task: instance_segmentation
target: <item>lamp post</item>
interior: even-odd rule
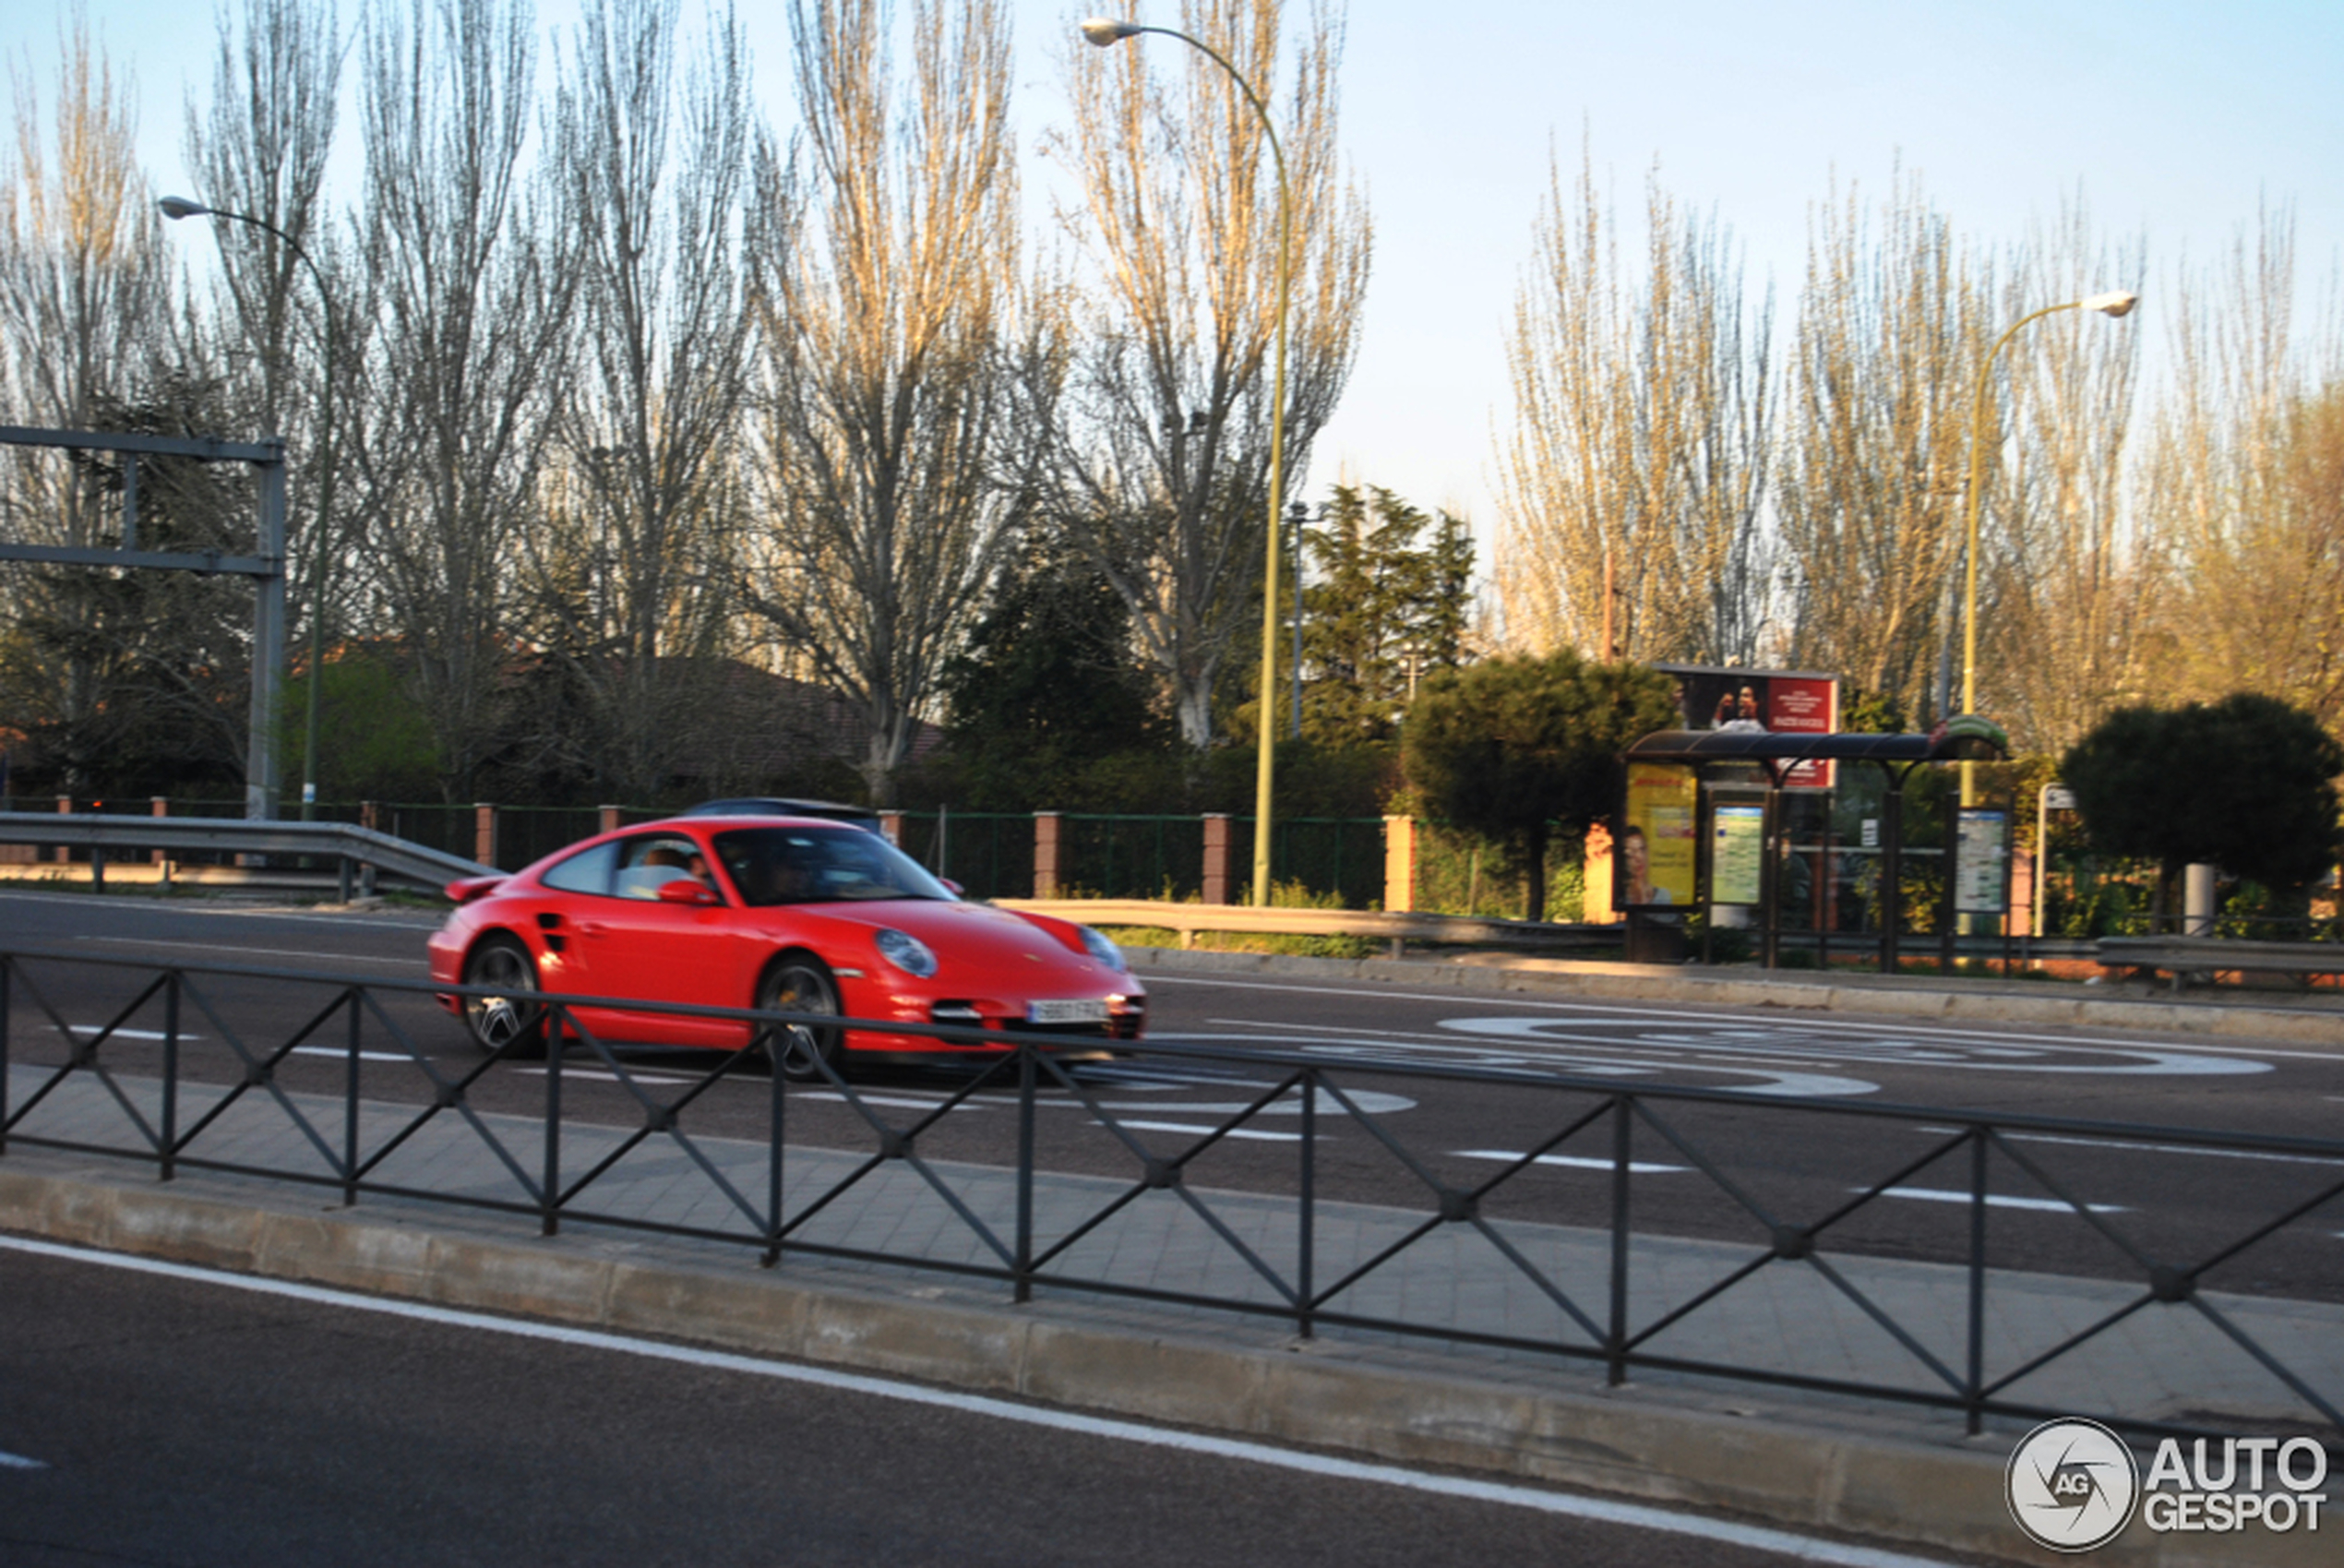
[[[1305,502],[1297,499],[1290,507],[1289,515],[1293,532],[1293,580],[1296,600],[1292,618],[1290,735],[1296,742],[1302,738],[1303,589],[1304,576],[1303,565],[1304,535],[1310,514]]]
[[[1270,462],[1265,537],[1261,694],[1259,706],[1256,818],[1253,851],[1253,902],[1258,908],[1269,905],[1274,766],[1277,597],[1280,551],[1292,202],[1286,162],[1271,114],[1256,90],[1226,57],[1201,40],[1176,30],[1094,17],[1079,24],[1086,41],[1103,49],[1142,34],[1159,34],[1180,41],[1208,56],[1228,75],[1260,119],[1272,150],[1278,181],[1279,214],[1275,285],[1275,318]]]
[[[313,591],[303,773],[302,820],[315,820],[322,683],[322,642],[329,527],[333,498],[334,469],[332,446],[335,364],[335,334],[333,299],[322,271],[298,243],[275,224],[249,215],[209,208],[187,198],[168,195],[159,199],[160,209],[172,221],[205,215],[243,223],[274,235],[307,268],[319,293],[324,317],[324,373],[321,390],[320,476],[313,564]]]
[[[2049,315],[2070,309],[2094,310],[2118,319],[2128,314],[2137,304],[2138,294],[2122,290],[2041,308],[2019,319],[1995,342],[1979,369],[1974,401],[1965,519],[1966,563],[1963,675],[1963,712],[1976,712],[1975,695],[1979,524],[1992,365],[2002,350],[2023,328]],[[1975,804],[1974,761],[1965,760],[1961,766],[1960,804],[1966,808]]]

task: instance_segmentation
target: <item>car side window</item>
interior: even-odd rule
[[[617,842],[618,862],[613,888],[617,896],[656,901],[663,886],[677,880],[696,880],[712,888],[699,845],[688,838],[669,834],[647,834]]]
[[[546,888],[566,892],[608,896],[612,892],[611,881],[619,846],[616,843],[604,843],[579,852],[556,864],[540,879]]]

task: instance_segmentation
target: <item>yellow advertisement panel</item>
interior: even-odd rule
[[[1624,824],[1615,849],[1614,907],[1691,906],[1695,901],[1697,784],[1692,766],[1669,763],[1631,762],[1628,771]]]

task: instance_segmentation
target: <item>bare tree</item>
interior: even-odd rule
[[[1568,645],[1596,658],[1752,660],[1768,612],[1769,561],[1760,523],[1772,449],[1771,297],[1752,310],[1743,299],[1740,265],[1728,233],[1713,219],[1680,213],[1654,172],[1645,186],[1645,254],[1640,277],[1621,265],[1613,221],[1603,211],[1584,158],[1580,176],[1567,196],[1556,171],[1539,226],[1535,269],[1521,291],[1508,343],[1515,391],[1514,436],[1504,449],[1503,544],[1498,578],[1509,640],[1535,649]]]
[[[1140,39],[1106,56],[1070,43],[1073,128],[1047,144],[1079,174],[1084,203],[1060,221],[1090,252],[1093,278],[1077,308],[1088,324],[1062,409],[1054,510],[1130,605],[1136,644],[1162,676],[1189,745],[1211,741],[1216,684],[1237,641],[1259,614],[1269,469],[1279,192],[1262,125],[1226,72],[1192,48]],[[1285,428],[1286,492],[1298,493],[1311,442],[1333,411],[1351,369],[1372,243],[1365,200],[1340,177],[1337,141],[1342,24],[1332,7],[1314,6],[1297,49],[1280,125],[1292,197],[1292,329]],[[1181,29],[1213,46],[1274,105],[1286,9],[1279,0],[1183,0]],[[1169,89],[1151,67],[1174,66]]]
[[[727,646],[729,557],[739,512],[749,323],[740,244],[751,141],[747,62],[737,25],[723,17],[688,75],[679,69],[676,0],[592,0],[564,70],[554,145],[569,226],[582,237],[578,302],[582,372],[563,388],[557,413],[561,481],[548,488],[544,523],[526,541],[539,640],[568,663],[572,688],[585,696],[596,723],[570,740],[576,761],[628,798],[653,796],[682,750],[706,739],[710,655]]]
[[[220,14],[210,100],[202,114],[189,103],[183,143],[203,204],[246,214],[291,238],[330,279],[336,272],[332,226],[322,195],[325,170],[336,134],[343,45],[335,10],[297,0],[244,0],[239,12]],[[324,363],[329,344],[339,335],[344,351],[355,344],[359,322],[340,309],[329,331],[324,316],[337,302],[324,297],[293,250],[267,229],[224,221],[217,222],[220,293],[201,319],[202,353],[230,368],[233,395],[249,433],[287,434],[296,501],[289,602],[303,613],[319,613],[317,585],[308,580],[320,557],[316,529],[333,531],[322,509],[331,488],[322,469],[330,453],[322,426],[329,405],[326,380],[343,369]],[[338,295],[354,284],[328,284]]]
[[[790,159],[768,143],[760,152],[758,209],[768,217],[757,245],[766,522],[748,601],[777,635],[865,710],[871,737],[860,768],[873,799],[883,803],[983,585],[999,540],[1031,502],[1032,430],[1012,416],[1012,351],[1019,330],[1018,196],[1008,116],[1011,52],[1008,16],[997,0],[920,0],[913,6],[909,102],[900,107],[886,0],[794,0],[795,65],[806,144]]]
[[[11,62],[16,147],[0,201],[0,396],[24,424],[87,429],[101,423],[101,411],[138,400],[156,378],[155,324],[169,314],[156,211],[136,158],[135,83],[116,73],[77,8],[62,37],[52,114],[43,118],[41,89],[29,61]],[[110,640],[88,569],[13,568],[6,573],[17,631],[34,622],[47,628],[40,638],[15,640],[10,661],[31,709],[18,711],[73,735],[85,729],[100,712]],[[0,532],[18,542],[81,546],[100,544],[117,514],[100,496],[87,465],[60,463],[52,453],[19,448],[8,467]],[[78,772],[68,756],[68,788],[79,784]]]
[[[2172,283],[2174,387],[2160,408],[2142,501],[2177,568],[2177,589],[2164,598],[2151,678],[2162,692],[2206,699],[2246,688],[2297,702],[2334,727],[2344,712],[2344,531],[2338,520],[2338,386],[2344,386],[2344,339],[2333,316],[2308,334],[2298,319],[2293,216],[2280,209],[2242,231],[2218,273],[2182,271]]]
[[[518,538],[533,518],[554,392],[564,373],[573,280],[572,240],[524,181],[534,63],[531,16],[523,0],[413,0],[404,14],[377,13],[365,33],[365,265],[376,329],[361,382],[368,400],[352,425],[371,557],[383,606],[404,648],[436,734],[447,789],[460,794],[484,759],[494,729],[496,700],[510,652],[510,584]]]
[[[1884,204],[1873,206],[1853,191],[1820,209],[1811,235],[1808,271],[1800,306],[1783,473],[1776,490],[1792,607],[1790,658],[1811,667],[1840,670],[1864,691],[1891,695],[1916,712],[1944,703],[1943,684],[1931,676],[1947,666],[1957,602],[1953,592],[1961,538],[1972,384],[1991,293],[1985,266],[1971,257],[1910,178],[1899,177]]]
[[[1989,428],[1998,480],[1981,496],[1979,662],[1980,709],[2005,720],[2024,746],[2055,753],[2082,736],[2120,698],[2138,692],[2146,637],[2159,586],[2158,562],[2125,508],[2126,445],[2139,360],[2140,329],[2080,310],[2043,317],[2012,340],[1995,368],[2003,380],[1995,400],[2002,417]],[[2145,245],[2113,247],[2098,238],[2079,201],[2066,206],[2050,229],[2038,229],[2009,266],[1998,317],[2011,324],[2048,305],[2143,284]]]

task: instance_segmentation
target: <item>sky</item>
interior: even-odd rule
[[[1496,443],[1512,420],[1505,338],[1555,158],[1574,174],[1583,145],[1624,219],[1640,210],[1642,180],[1654,165],[1682,208],[1715,212],[1742,244],[1751,289],[1776,285],[1778,331],[1787,329],[1804,263],[1811,210],[1837,188],[1883,193],[1901,167],[1973,245],[2008,245],[2078,196],[2108,236],[2146,238],[2152,266],[2144,303],[2124,329],[2159,332],[2158,275],[2218,256],[2266,205],[2294,209],[2300,269],[2311,280],[2331,279],[2344,248],[2344,6],[2334,0],[2007,0],[1740,3],[1687,0],[1664,7],[1502,0],[1470,7],[1415,0],[1352,0],[1342,73],[1344,147],[1376,223],[1375,255],[1355,376],[1313,454],[1303,497],[1318,501],[1333,482],[1370,483],[1468,517],[1487,540],[1498,520]],[[215,22],[203,0],[82,0],[96,39],[138,78],[142,152],[153,190],[224,202],[228,194],[191,190],[178,152],[186,101],[209,89]],[[1011,0],[1018,40],[1017,132],[1027,153],[1065,113],[1058,61],[1082,12],[1047,0]],[[0,41],[12,85],[52,78],[64,7],[20,0],[0,9]],[[786,8],[775,0],[743,5],[763,111],[779,122],[788,112]],[[1139,20],[1177,26],[1177,0],[1138,0]],[[569,25],[572,0],[540,0],[541,31]],[[343,197],[355,194],[354,113],[346,114]],[[1035,216],[1049,176],[1029,161]]]

